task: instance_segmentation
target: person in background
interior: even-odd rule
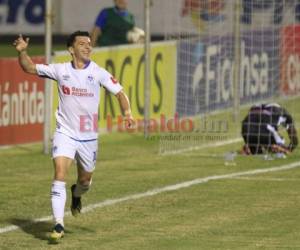
[[[124,44],[139,42],[143,37],[143,31],[135,26],[135,20],[134,15],[127,10],[128,0],[114,0],[114,7],[106,8],[100,11],[100,12],[96,19],[95,24],[91,32],[91,43],[93,47],[98,46],[108,46]],[[133,32],[140,35],[135,41],[135,36],[132,36]]]
[[[249,155],[262,154],[270,152],[273,153],[280,153],[284,155],[289,153],[293,151],[298,145],[298,141],[297,132],[295,126],[294,121],[292,117],[287,110],[276,103],[265,104],[253,105],[250,109],[248,113],[242,122],[242,129],[241,133],[243,137],[245,144],[242,149],[242,154]],[[284,138],[280,135],[278,130],[281,125],[287,132],[289,140],[289,144],[285,144]]]

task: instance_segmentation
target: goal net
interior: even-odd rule
[[[297,120],[297,114],[296,109],[298,100],[300,84],[300,68],[299,64],[300,46],[300,3],[296,0],[174,0],[172,1],[163,1],[162,9],[171,10],[164,16],[163,25],[166,39],[177,39],[177,76],[175,118],[177,125],[176,130],[161,135],[160,144],[160,153],[165,154],[229,143],[233,141],[242,141],[241,132],[241,122],[252,104],[271,102],[281,103],[293,116]]]

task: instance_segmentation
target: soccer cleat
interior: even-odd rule
[[[71,186],[72,200],[71,209],[72,215],[76,217],[79,213],[80,214],[82,206],[81,203],[81,197],[76,197],[75,198],[74,193],[76,186],[76,184],[74,184]]]
[[[60,224],[59,223],[55,225],[52,232],[50,236],[50,241],[55,242],[56,242],[60,239],[64,237],[64,227]]]

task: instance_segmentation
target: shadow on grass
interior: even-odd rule
[[[11,224],[12,224],[19,227],[20,229],[21,230],[26,233],[32,235],[36,238],[48,242],[48,244],[52,244],[54,243],[49,240],[50,233],[53,227],[53,223],[49,222],[37,222],[33,220],[27,219],[12,218],[8,220]]]
[[[49,222],[36,222],[32,220],[26,219],[12,218],[8,221],[12,224],[19,227],[21,230],[28,234],[30,234],[34,236],[36,238],[43,240],[48,240],[48,235],[51,229],[52,226],[53,228],[53,224]]]
[[[47,221],[37,221],[28,219],[12,218],[7,221],[11,224],[18,227],[21,230],[27,234],[29,234],[33,236],[37,239],[39,239],[48,243],[49,244],[56,244],[60,243],[60,240],[56,241],[51,240],[50,237],[51,232],[53,227],[53,222]],[[84,227],[80,225],[76,227],[78,231],[90,233],[95,233],[95,231],[87,227]],[[73,234],[73,231],[67,230],[65,228],[64,232],[69,235]]]

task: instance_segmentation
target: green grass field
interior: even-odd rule
[[[48,244],[48,235],[52,225],[51,220],[30,224],[33,220],[51,215],[49,194],[53,171],[51,158],[42,154],[41,145],[21,146],[0,150],[1,187],[0,198],[0,249],[126,249],[130,250],[153,249],[257,249],[296,249],[300,247],[300,217],[299,213],[300,199],[300,173],[298,169],[283,170],[277,169],[273,172],[244,175],[237,177],[225,175],[259,169],[267,169],[299,162],[299,149],[287,158],[267,161],[260,157],[237,156],[235,165],[225,166],[222,154],[227,151],[239,149],[240,144],[233,144],[225,147],[209,148],[204,152],[200,150],[171,156],[161,156],[157,154],[158,141],[145,140],[142,135],[112,134],[102,136],[100,146],[100,155],[94,176],[92,189],[83,199],[84,206],[101,203],[106,200],[127,197],[124,201],[94,209],[85,213],[80,217],[74,218],[68,215],[65,219],[66,235],[59,244],[54,246]],[[180,186],[177,190],[169,191],[160,190],[157,194],[133,199],[132,195],[167,186],[206,177],[210,177],[206,181],[184,188]],[[65,211],[69,211],[70,200],[69,189],[75,178],[75,167],[69,172],[68,185],[68,199]],[[2,232],[11,225],[21,226],[22,229]],[[216,154],[215,158],[202,155],[203,154]],[[214,180],[213,176],[226,176]]]

